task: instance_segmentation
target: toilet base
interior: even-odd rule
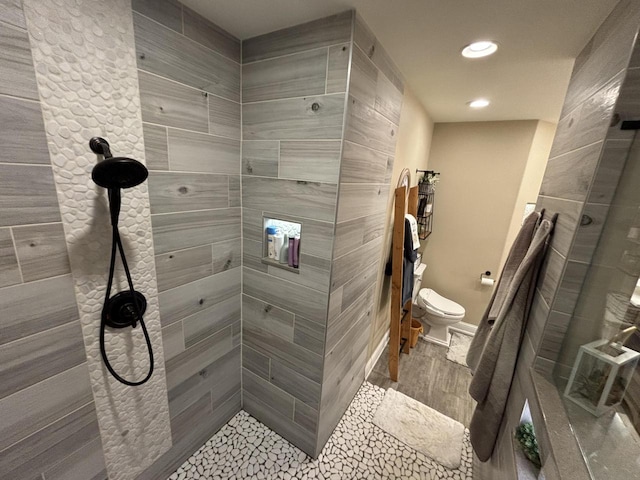
[[[427,324],[425,326],[425,333],[423,337],[426,341],[448,347],[450,346],[451,334],[449,333],[449,329],[447,325],[440,325],[434,326]]]

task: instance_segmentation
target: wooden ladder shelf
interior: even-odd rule
[[[410,354],[410,334],[412,315],[412,298],[403,305],[402,300],[403,266],[404,249],[405,217],[406,212],[416,217],[418,202],[418,186],[409,189],[408,200],[405,186],[395,189],[395,202],[392,247],[392,263],[390,329],[389,350],[389,373],[392,381],[398,382],[400,352]]]

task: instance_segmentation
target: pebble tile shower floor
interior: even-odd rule
[[[335,480],[362,479],[421,479],[430,480],[441,479],[472,480],[472,454],[468,430],[465,431],[461,465],[459,469],[450,470],[408,447],[372,424],[373,415],[383,399],[385,390],[365,381],[318,458],[314,460],[242,410],[170,476],[170,480],[199,479],[326,479]]]

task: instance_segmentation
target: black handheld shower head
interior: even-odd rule
[[[139,185],[145,181],[148,176],[148,172],[145,166],[137,160],[124,157],[112,157],[107,158],[95,165],[92,171],[92,179],[99,186],[110,189],[119,188],[130,188]]]
[[[111,216],[112,234],[112,243],[110,264],[108,280],[101,317],[100,336],[100,345],[101,355],[108,370],[117,380],[126,385],[137,386],[146,383],[151,377],[154,367],[153,353],[150,338],[143,318],[147,305],[146,299],[142,293],[135,290],[119,233],[118,224],[121,202],[121,189],[133,187],[141,184],[148,178],[148,172],[145,166],[136,160],[124,157],[113,157],[108,143],[105,139],[98,137],[93,137],[89,143],[91,149],[94,153],[105,156],[92,170],[92,179],[98,185],[108,190],[109,208]],[[106,327],[117,329],[130,327],[135,328],[138,323],[141,325],[149,353],[150,365],[147,375],[141,381],[130,381],[123,378],[114,370],[107,356],[105,340],[105,331]],[[118,293],[112,297],[111,290],[114,282],[116,254],[118,249],[126,276],[129,289]]]
[[[146,167],[137,160],[125,157],[113,157],[110,151],[109,144],[105,139],[98,137],[93,137],[90,141],[90,147],[93,152],[104,156],[104,160],[100,161],[92,170],[92,178],[95,183],[100,186],[107,189],[130,188],[141,184],[148,178],[148,171]]]

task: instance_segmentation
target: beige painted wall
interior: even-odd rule
[[[417,185],[416,169],[426,169],[430,150],[434,125],[427,112],[417,98],[409,89],[405,87],[392,179],[392,183],[387,208],[387,217],[384,238],[384,246],[378,274],[378,287],[376,304],[377,309],[370,332],[369,353],[370,357],[387,332],[389,327],[390,277],[384,276],[384,269],[391,248],[393,213],[394,193],[399,175],[404,168],[408,168],[411,173],[411,186]]]
[[[434,206],[434,225],[432,234],[425,243],[423,259],[427,266],[423,280],[423,287],[428,287],[464,306],[466,310],[465,323],[478,324],[492,294],[492,287],[480,286],[480,273],[490,270],[495,279],[498,275],[505,245],[521,190],[523,198],[527,198],[527,192],[521,188],[527,164],[538,128],[538,121],[522,121],[451,123],[435,124],[428,167],[442,174],[436,192]],[[542,148],[535,147],[535,158]],[[531,177],[539,170],[531,170]]]
[[[537,126],[527,162],[514,208],[511,221],[505,242],[502,257],[500,263],[500,272],[505,261],[511,246],[519,231],[522,223],[525,207],[527,203],[536,203],[539,191],[549,156],[557,125],[548,122],[540,121]]]

